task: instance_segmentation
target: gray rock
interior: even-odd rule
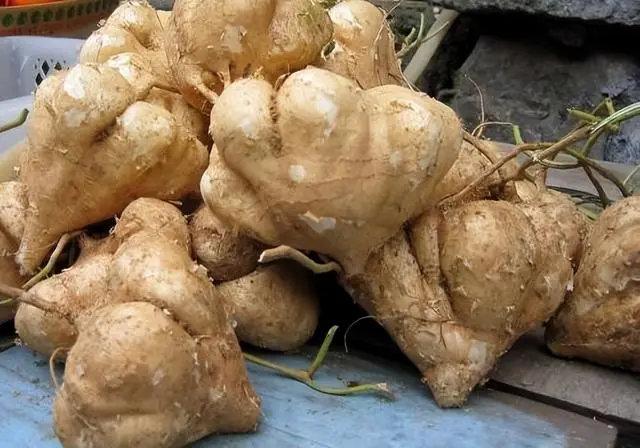
[[[149,2],[154,8],[159,10],[170,11],[172,10],[174,1],[172,0],[149,0]]]
[[[602,21],[607,23],[631,26],[640,24],[640,1],[636,0],[437,0],[436,3],[455,10],[467,12],[512,13],[538,14],[565,19],[577,19],[591,21]]]
[[[597,51],[587,52],[583,58],[568,58],[555,51],[553,45],[485,35],[479,39],[472,53],[462,66],[455,77],[450,104],[462,117],[469,130],[480,122],[480,97],[475,87],[465,75],[472,79],[482,91],[487,121],[511,122],[520,126],[525,141],[542,141],[557,140],[568,132],[577,123],[567,114],[567,108],[590,110],[607,95],[611,97],[616,107],[620,108],[640,100],[640,65],[636,57],[621,53]],[[621,163],[635,164],[640,162],[640,118],[636,118],[624,125],[619,134],[610,137],[594,150],[593,156]],[[487,127],[484,135],[497,140],[513,142],[511,128]]]

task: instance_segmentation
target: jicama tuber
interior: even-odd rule
[[[605,365],[623,368],[640,372],[640,236],[640,197],[631,197],[621,200],[605,210],[595,223],[589,236],[585,254],[577,271],[572,293],[551,321],[546,331],[546,342],[551,351],[558,356],[584,359]]]
[[[142,57],[149,69],[161,80],[161,84],[168,86],[175,85],[164,49],[164,30],[170,13],[165,11],[156,11],[146,0],[129,0],[120,4],[107,19],[104,25],[90,35],[84,43],[78,56],[78,63],[103,63],[113,56],[124,53],[135,53]]]
[[[370,257],[364,274],[347,282],[358,302],[385,327],[411,361],[419,368],[439,405],[443,407],[461,406],[475,386],[483,382],[499,357],[522,335],[547,320],[563,301],[567,289],[571,287],[573,275],[571,260],[577,250],[580,230],[566,226],[549,229],[557,224],[549,218],[553,215],[542,205],[550,198],[516,204],[505,201],[473,201],[427,212],[411,225],[408,236],[402,231]],[[578,213],[569,199],[564,198],[568,210]],[[578,226],[585,223],[577,216],[568,218]]]
[[[207,278],[205,270],[193,262],[189,254],[190,242],[185,219],[176,207],[153,199],[137,199],[125,209],[112,235],[92,248],[93,254],[86,254],[83,265],[87,266],[91,257],[102,253],[108,260],[106,271],[96,275],[85,268],[85,286],[99,277],[94,287],[82,290],[43,288],[48,283],[71,287],[80,284],[80,266],[46,280],[24,294],[22,300],[47,311],[45,318],[64,318],[77,333],[76,341],[69,341],[64,381],[55,400],[54,413],[55,430],[64,447],[182,447],[212,433],[252,431],[256,428],[260,410],[260,403],[248,380],[241,352],[220,296]],[[72,285],[57,280],[74,270],[78,282]],[[28,334],[22,333],[19,326],[19,335],[29,344]],[[52,342],[63,342],[50,335]]]
[[[366,90],[359,89],[354,82],[326,70],[308,68],[291,74],[277,90],[265,81],[250,79],[235,82],[224,91],[213,109],[210,132],[216,144],[211,156],[210,167],[201,180],[201,191],[206,204],[220,218],[261,241],[272,246],[284,244],[300,249],[317,251],[337,259],[348,272],[355,274],[362,270],[370,252],[396,233],[407,219],[421,212],[425,197],[442,179],[457,157],[462,141],[462,129],[459,119],[450,108],[426,96],[398,86],[384,86]],[[232,191],[237,197],[231,206],[225,201]]]
[[[259,256],[264,247],[256,241],[235,231],[224,223],[209,210],[206,206],[202,206],[190,219],[189,224],[193,252],[202,265],[207,268],[210,278],[216,282],[222,282],[239,278],[248,274],[255,270],[258,265]]]
[[[207,208],[202,206],[191,219],[189,228],[191,235],[193,252],[202,265],[207,268],[209,277],[217,283],[217,290],[223,298],[235,325],[236,334],[240,340],[258,347],[281,351],[287,351],[300,347],[311,338],[317,326],[319,317],[319,301],[311,285],[310,273],[294,263],[285,261],[258,267],[258,259],[263,246],[250,238],[233,231]]]
[[[167,28],[166,51],[178,87],[189,102],[200,111],[208,112],[222,89],[232,81],[259,71],[268,80],[273,82],[279,77],[305,67],[315,61],[332,34],[332,25],[327,12],[312,0],[261,0],[253,1],[177,0],[174,4]]]
[[[282,261],[266,266],[261,266],[251,273],[237,279],[221,283],[217,288],[229,308],[229,312],[237,325],[235,329],[238,338],[257,347],[280,351],[292,350],[300,347],[312,337],[317,327],[319,316],[319,302],[311,283],[310,273],[300,266],[290,261]]]
[[[21,275],[19,267],[15,262],[15,252],[17,251],[24,227],[24,217],[27,205],[27,194],[25,186],[16,181],[0,183],[0,283],[14,287],[21,287],[27,280],[26,276]],[[4,298],[0,298],[0,313],[0,324],[12,319],[16,310],[15,303]]]
[[[365,0],[347,0],[339,2],[329,10],[329,15],[333,24],[333,39],[324,49],[319,59],[313,64],[320,68],[328,70],[353,80],[362,88],[367,89],[378,86],[387,85],[405,85],[399,61],[396,57],[394,41],[394,36],[388,25],[384,13],[370,2]]]
[[[189,105],[180,94],[167,90],[169,87],[154,72],[150,71],[145,59],[137,53],[128,52],[118,54],[106,60],[104,64],[109,67],[116,69],[132,85],[144,91],[150,83],[155,85],[144,98],[139,98],[145,102],[161,107],[171,113],[179,124],[183,126],[200,140],[203,144],[209,146],[210,138],[208,134],[208,123],[204,116]]]
[[[33,272],[61,235],[113,216],[134,199],[145,196],[174,200],[197,190],[200,177],[205,168],[208,156],[207,149],[169,111],[141,100],[155,85],[155,74],[146,73],[137,65],[128,66],[142,75],[130,81],[121,75],[123,64],[117,70],[105,64],[79,64],[67,72],[55,73],[43,81],[36,94],[35,103],[28,122],[28,151],[21,163],[20,180],[28,187],[28,203],[24,234],[17,256],[18,262],[26,272]]]

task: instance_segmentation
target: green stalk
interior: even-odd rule
[[[27,109],[23,109],[16,119],[13,120],[0,126],[0,133],[2,133],[11,129],[21,126],[26,120],[29,112]]]
[[[243,353],[245,360],[280,373],[280,374],[298,381],[317,391],[325,394],[342,396],[347,395],[370,392],[380,394],[386,398],[393,399],[391,391],[386,383],[366,384],[342,388],[325,387],[318,384],[313,380],[313,376],[321,365],[328,352],[338,327],[334,326],[329,331],[309,368],[305,370],[286,367],[247,353]]]

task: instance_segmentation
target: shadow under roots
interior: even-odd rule
[[[316,275],[314,279],[315,288],[318,292],[321,306],[320,320],[316,331],[308,344],[315,346],[320,346],[328,330],[335,325],[339,326],[331,350],[344,353],[345,332],[348,332],[346,341],[348,350],[365,352],[391,361],[413,366],[393,341],[381,325],[372,318],[365,318],[369,315],[358,305],[352,299],[337,281],[335,272],[330,274]]]

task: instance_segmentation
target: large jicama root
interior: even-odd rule
[[[26,276],[21,275],[19,267],[14,260],[24,228],[24,218],[27,206],[27,192],[25,186],[16,181],[0,183],[0,283],[14,287],[21,287],[27,280]],[[16,311],[15,302],[0,297],[0,324],[12,319]]]
[[[118,248],[124,241],[140,232],[154,236],[159,235],[178,244],[190,254],[190,238],[181,215],[172,205],[154,199],[138,199],[127,206],[109,238],[102,240],[95,240],[85,236],[81,240],[81,254],[71,268],[38,283],[28,291],[28,295],[51,305],[46,309],[24,304],[20,305],[15,321],[16,329],[23,342],[42,355],[49,356],[59,347],[71,348],[78,334],[75,324],[76,318],[81,315],[88,314],[108,303],[109,278],[111,274],[114,254]]]
[[[179,88],[192,105],[203,112],[208,112],[220,91],[232,81],[259,71],[267,80],[274,82],[278,77],[303,68],[317,59],[322,49],[332,36],[331,21],[326,11],[312,0],[261,0],[253,1],[177,0],[174,4],[167,30],[166,52]]]
[[[579,246],[579,229],[562,228],[548,229],[555,224],[540,200],[518,204],[502,201],[473,201],[440,211],[436,209],[420,217],[411,227],[408,236],[401,232],[370,258],[364,274],[348,282],[358,302],[386,328],[404,352],[421,371],[438,404],[443,407],[461,406],[473,388],[484,381],[498,359],[521,335],[547,320],[563,301],[566,290],[571,287],[573,275],[571,260]],[[579,216],[571,220],[580,224]]]
[[[119,5],[108,18],[102,27],[92,33],[87,39],[83,45],[78,56],[78,63],[103,63],[113,56],[124,53],[134,53],[141,56],[151,71],[161,80],[164,85],[173,85],[172,76],[164,49],[164,29],[169,17],[169,12],[155,10],[150,4],[143,0],[128,0]]]
[[[362,275],[345,280],[346,286],[359,303],[384,326],[405,353],[421,371],[439,405],[445,407],[462,406],[473,388],[484,381],[498,359],[519,336],[546,321],[562,302],[572,284],[573,266],[579,259],[587,223],[567,196],[537,188],[528,182],[504,185],[504,180],[518,167],[508,163],[466,196],[466,201],[432,209],[411,223],[406,234],[403,230],[371,256]],[[457,160],[427,201],[434,206],[441,200],[457,193],[477,178],[500,156],[489,143],[467,137]]]
[[[356,274],[362,270],[370,252],[395,234],[407,219],[421,212],[427,197],[455,161],[462,142],[462,129],[458,118],[450,108],[426,96],[398,86],[384,86],[362,91],[350,80],[325,70],[308,68],[290,75],[277,91],[268,82],[252,79],[237,81],[224,91],[212,111],[211,134],[218,146],[212,151],[210,166],[201,181],[201,191],[207,206],[223,220],[265,243],[273,246],[284,244],[300,249],[318,251],[337,259],[349,273]]]
[[[217,290],[224,299],[235,325],[235,330],[239,339],[255,346],[272,350],[285,351],[300,347],[311,338],[317,326],[319,317],[319,301],[311,285],[311,274],[296,264],[286,261],[258,267],[258,259],[261,251],[264,247],[250,238],[239,234],[228,227],[207,208],[203,207],[195,213],[190,222],[190,229],[194,254],[203,266],[207,267],[209,278],[218,283]]]
[[[367,89],[378,86],[387,85],[404,85],[400,63],[395,54],[394,36],[388,25],[384,13],[370,2],[365,0],[346,0],[338,3],[329,10],[334,32],[333,39],[323,51],[320,58],[314,65],[354,80],[362,88]]]
[[[640,235],[640,197],[629,197],[606,209],[595,224],[589,237],[587,249],[576,275],[573,292],[550,323],[546,333],[547,344],[553,353],[560,356],[581,358],[605,365],[619,367],[640,372]]]
[[[167,110],[143,101],[155,84],[155,77],[135,64],[128,67],[132,70],[115,69],[105,65],[79,64],[67,72],[56,73],[40,84],[28,124],[28,151],[21,163],[20,180],[27,186],[29,206],[25,220],[25,228],[17,259],[26,272],[33,272],[50,249],[62,234],[108,218],[122,211],[129,202],[139,197],[149,196],[169,200],[177,199],[197,190],[200,177],[206,166],[208,156],[207,149]],[[135,69],[139,76],[128,79],[120,75]]]
[[[139,199],[127,207],[111,236],[92,247],[93,255],[87,254],[80,265],[42,282],[25,294],[21,299],[47,311],[46,319],[65,319],[69,326],[63,336],[69,336],[72,329],[77,335],[77,340],[69,340],[64,382],[56,399],[54,415],[56,433],[65,447],[105,446],[112,447],[182,447],[211,433],[252,431],[256,428],[259,415],[259,400],[249,383],[240,350],[221,298],[207,278],[205,270],[193,262],[189,254],[190,244],[186,221],[175,207],[154,199]],[[85,290],[57,289],[41,285],[81,286],[80,279],[87,286]],[[34,331],[24,332],[19,325],[19,335],[31,346],[29,337]],[[68,280],[73,269],[76,284],[60,281],[65,274]],[[64,342],[59,335],[49,334],[51,344]],[[99,254],[107,261],[88,263]],[[106,269],[96,273],[97,265]]]

